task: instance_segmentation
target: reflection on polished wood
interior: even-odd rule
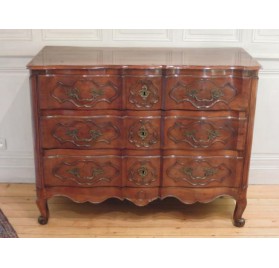
[[[115,199],[108,200],[101,204],[95,205],[89,203],[77,204],[64,197],[53,197],[48,201],[52,216],[47,225],[43,226],[37,223],[38,210],[35,203],[36,195],[34,184],[0,184],[0,206],[20,237],[145,237],[279,237],[279,185],[250,185],[248,192],[248,205],[243,216],[246,220],[245,228],[237,228],[233,227],[230,220],[235,204],[233,199],[224,197],[207,204],[185,205],[174,199],[167,199],[161,202],[155,201],[144,207],[138,207],[127,201],[121,202]]]
[[[185,65],[181,68],[199,68],[210,67],[221,68],[226,67],[234,69],[238,69],[242,67],[249,70],[257,70],[260,66],[254,59],[241,48],[154,48],[103,48],[81,47],[46,47],[27,65],[31,69],[48,69],[52,66],[56,69],[61,69],[77,67],[78,68],[83,67],[87,68],[91,67],[96,68],[98,65],[102,67],[113,67],[118,68],[121,66],[128,68],[130,64],[132,69],[136,66],[149,65],[155,67],[171,67]]]

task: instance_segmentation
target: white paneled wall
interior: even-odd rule
[[[279,183],[279,144],[278,140],[279,134],[279,103],[279,30],[271,29],[249,30],[227,29],[187,29],[171,30],[160,29],[136,30],[130,29],[100,30],[96,29],[76,30],[63,29],[59,30],[12,30],[0,30],[0,90],[1,94],[0,101],[0,138],[7,138],[7,150],[0,150],[0,182],[34,182],[34,172],[29,88],[28,73],[25,66],[28,62],[43,46],[52,45],[82,46],[147,47],[242,47],[259,60],[263,67],[260,73],[259,86],[251,167],[250,176],[250,183]]]

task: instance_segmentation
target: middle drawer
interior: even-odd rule
[[[160,149],[160,138],[161,117],[159,111],[140,112],[138,111],[107,111],[107,114],[101,111],[84,112],[70,111],[65,111],[60,113],[55,113],[49,111],[44,113],[41,119],[41,127],[42,145],[44,149],[108,149],[112,148],[119,149]]]

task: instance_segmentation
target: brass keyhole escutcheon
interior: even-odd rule
[[[145,127],[141,127],[138,132],[138,136],[143,140],[147,137],[149,133],[148,132],[146,128]]]
[[[142,177],[144,177],[148,175],[148,171],[146,167],[140,167],[138,170],[138,174]]]
[[[139,90],[139,94],[144,100],[148,98],[149,94],[151,93],[148,89],[147,85],[143,85],[140,91]]]

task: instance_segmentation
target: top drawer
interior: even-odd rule
[[[40,105],[41,109],[90,109],[94,108],[101,109],[121,109],[121,80],[120,76],[104,76],[82,75],[51,75],[49,76],[39,76],[38,81],[40,100]]]
[[[165,108],[166,110],[175,109],[200,110],[235,110],[242,111],[246,110],[249,104],[251,83],[251,78],[237,77],[199,77],[180,75],[175,76],[168,76],[166,83],[166,101]]]

